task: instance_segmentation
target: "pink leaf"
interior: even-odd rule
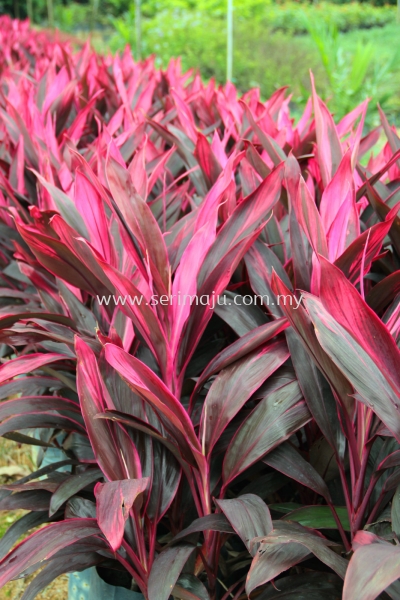
[[[41,354],[37,353],[24,356],[21,356],[5,362],[0,367],[0,383],[23,374],[25,374],[40,368],[55,361],[66,360],[66,356],[61,354],[50,353]]]
[[[391,384],[400,401],[400,353],[394,340],[384,325],[373,311],[363,300],[357,291],[340,270],[321,257],[321,268],[322,282],[320,294],[322,302],[331,315],[350,333],[371,357]]]
[[[93,246],[104,259],[107,263],[114,264],[115,260],[109,233],[109,224],[104,209],[103,200],[97,191],[87,178],[83,175],[81,171],[77,169],[75,180],[75,204],[84,220],[90,236],[90,241]]]
[[[146,490],[149,484],[149,478],[143,478],[141,479],[128,479],[96,484],[95,488],[97,520],[99,527],[105,536],[114,552],[116,552],[121,545],[124,533],[124,527],[129,515],[129,513],[138,497],[142,493]]]
[[[312,88],[316,129],[317,147],[318,163],[325,188],[333,177],[339,166],[342,156],[342,151],[340,142],[334,121],[329,111],[323,101],[317,96],[315,88],[313,75],[310,73]]]

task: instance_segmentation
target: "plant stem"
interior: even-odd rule
[[[342,487],[345,498],[346,505],[349,519],[350,523],[352,522],[353,511],[352,500],[349,491],[346,476],[343,465],[339,460],[337,464],[338,464]]]
[[[192,478],[187,478],[189,483],[190,488],[192,493],[193,500],[194,500],[199,517],[204,516],[204,507],[203,503],[200,499],[196,487]],[[194,475],[198,485],[198,474],[195,470]],[[201,486],[197,486],[200,488],[201,490]]]
[[[207,560],[207,559],[201,549],[199,547],[199,554],[203,563],[205,571],[206,571],[210,586],[210,596],[211,594],[211,589],[215,588],[215,579],[214,574],[211,569]]]
[[[154,526],[149,519],[148,523],[149,539],[149,543],[148,566],[148,572],[150,572],[152,567],[153,560],[154,560],[156,541],[157,526]]]
[[[356,485],[355,491],[353,497],[353,503],[355,508],[358,508],[361,500],[361,496],[364,488],[365,478],[369,455],[370,454],[371,444],[367,444],[363,449],[361,460],[361,469]]]
[[[240,597],[242,593],[245,589],[245,584],[246,586],[245,582],[239,589],[236,593],[234,597],[233,596],[233,600],[239,600]]]
[[[142,578],[129,563],[129,562],[124,559],[120,554],[116,553],[116,557],[117,559],[124,567],[130,574],[135,581],[139,587],[146,599],[147,597],[147,587],[143,579]]]
[[[140,519],[140,515],[136,514],[138,513],[131,508],[130,513],[135,525],[135,532],[137,548],[139,553],[140,562],[143,568],[144,572],[147,572],[147,558],[146,547],[143,535],[143,530],[142,525]]]
[[[372,523],[379,509],[381,503],[384,496],[384,494],[383,490],[382,490],[375,505],[372,510],[366,522],[366,524],[368,524]]]
[[[123,538],[122,544],[121,544],[127,553],[134,566],[134,567],[139,574],[139,577],[144,581],[148,578],[138,558],[135,553],[127,542]]]
[[[347,553],[351,550],[351,545],[348,540],[342,524],[339,517],[333,504],[329,503],[328,505],[330,508],[336,523],[344,545]]]
[[[229,587],[224,595],[221,599],[222,600],[227,600],[230,598],[234,598],[233,590],[241,583],[239,582],[235,582],[234,584]],[[242,588],[243,587],[239,588],[241,594],[241,592]]]
[[[361,527],[365,511],[375,486],[379,478],[375,475],[372,475],[370,482],[361,504],[356,514],[354,521],[354,527],[352,526],[352,531],[354,535]]]

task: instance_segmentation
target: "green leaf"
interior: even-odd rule
[[[400,534],[400,486],[398,486],[393,497],[391,511],[392,529],[398,537]]]
[[[274,511],[286,514],[291,512],[299,508],[301,508],[301,505],[297,503],[292,502],[289,502],[285,503],[280,503],[270,504],[269,506],[270,510],[274,510]]]
[[[337,525],[329,506],[321,505],[314,506],[306,506],[294,509],[292,512],[288,512],[283,518],[285,520],[297,522],[306,527],[317,529],[337,529]],[[347,510],[346,507],[335,507],[336,511],[345,531],[351,531]],[[273,505],[269,507],[273,510]]]

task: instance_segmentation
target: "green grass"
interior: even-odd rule
[[[399,33],[400,35],[400,25],[394,22],[381,28],[380,27],[369,29],[353,30],[343,34],[339,34],[343,37],[343,43],[347,49],[351,50],[355,48],[358,42],[365,43],[371,42],[379,49],[379,53],[381,56],[390,58],[394,50],[398,48],[400,44]]]

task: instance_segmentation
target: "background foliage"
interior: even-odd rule
[[[385,109],[392,122],[396,120],[400,109],[400,77],[395,2],[308,2],[275,2],[271,0],[245,0],[234,3],[234,38],[233,81],[241,92],[257,85],[265,98],[278,88],[289,83],[292,94],[292,106],[295,116],[302,109],[310,91],[308,72],[311,68],[318,78],[320,91],[323,98],[331,101],[330,106],[339,119],[354,103],[370,97],[374,108],[378,101]],[[184,69],[199,69],[204,79],[214,78],[219,83],[224,83],[226,76],[226,0],[145,0],[142,4],[142,56],[156,55],[156,65],[165,67],[171,57],[180,57]],[[126,45],[136,48],[135,10],[132,0],[93,0],[82,2],[54,1],[54,21],[56,26],[83,41],[90,34],[94,47],[99,51],[123,51]],[[32,9],[35,23],[45,25],[48,21],[48,6],[53,0],[32,0]],[[18,4],[18,0],[0,0],[0,11],[15,14],[18,6],[19,16],[26,17],[28,2]],[[379,123],[377,112],[373,107],[368,116],[368,126]]]
[[[324,2],[316,4],[290,2],[282,3],[250,1],[238,4],[234,14],[234,35],[233,80],[241,92],[255,86],[260,88],[264,98],[273,93],[276,89],[289,83],[296,115],[296,107],[302,108],[310,92],[309,69],[313,70],[318,78],[322,96],[331,100],[330,106],[339,119],[356,103],[370,96],[374,108],[380,101],[391,118],[395,118],[399,109],[400,75],[399,67],[398,27],[395,23],[396,8],[390,6],[376,7],[368,3],[335,4]],[[142,39],[143,55],[155,54],[159,65],[165,67],[171,57],[181,57],[183,69],[198,68],[204,78],[215,78],[217,82],[224,83],[226,75],[226,16],[224,3],[202,1],[190,4],[177,2],[166,7],[162,4],[144,6],[143,35]],[[134,8],[132,4],[123,16],[111,19],[116,32],[108,38],[107,44],[113,51],[120,50],[128,43],[134,49],[136,45]],[[367,122],[372,125],[378,122],[377,112],[372,109]],[[101,42],[96,47],[101,50]]]

